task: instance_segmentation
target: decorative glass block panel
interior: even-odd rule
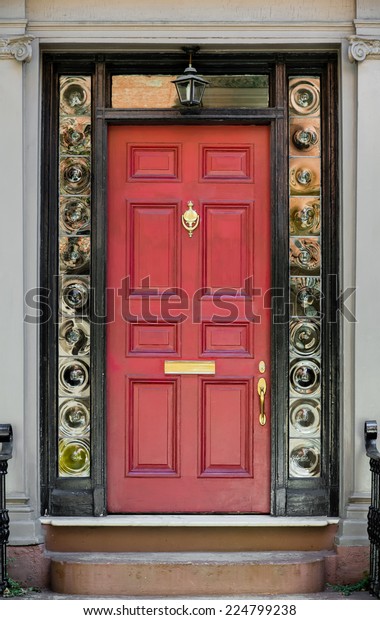
[[[304,437],[319,436],[320,430],[320,402],[318,399],[308,398],[302,399],[290,399],[290,437]]]
[[[67,76],[60,79],[60,105],[61,117],[64,115],[75,116],[90,115],[91,111],[91,76]]]
[[[320,77],[298,76],[289,79],[289,272],[290,303],[289,348],[289,477],[294,478],[320,476],[320,444],[321,412],[320,403],[321,381],[321,238],[322,234],[320,213],[321,193],[321,148]]]
[[[60,321],[58,327],[59,356],[58,375],[58,428],[59,450],[58,475],[62,477],[78,476],[85,477],[90,475],[90,359],[91,331],[88,316],[90,297],[91,243],[90,239],[91,209],[91,76],[62,76],[60,80],[59,153],[59,235],[58,250],[60,281],[59,302]]]
[[[89,154],[91,147],[91,119],[88,117],[69,117],[61,121],[60,128],[60,145],[61,153],[80,155]]]
[[[77,399],[66,399],[60,401],[59,416],[59,432],[60,436],[85,436],[89,435],[90,427],[90,404],[88,399],[79,400]]]
[[[90,323],[86,320],[70,319],[72,318],[64,320],[60,325],[59,334],[59,339],[60,355],[71,355],[75,356],[88,355],[90,351]]]
[[[88,197],[72,198],[61,197],[60,202],[60,224],[62,231],[66,234],[88,234],[90,226],[90,206]]]
[[[85,276],[86,277],[77,277],[73,278],[67,277],[62,278],[60,294],[60,310],[62,314],[72,316],[82,316],[87,314],[89,301],[90,289],[90,278]]]
[[[291,195],[303,195],[312,196],[320,194],[320,162],[319,158],[309,158],[304,157],[300,158],[291,158],[290,163],[290,176],[289,180],[290,184],[290,191]]]
[[[59,368],[59,394],[65,396],[88,397],[89,395],[90,378],[89,365],[89,359],[86,360],[77,358],[66,357],[60,359]]]
[[[87,236],[78,236],[74,237],[60,237],[59,248],[60,267],[61,273],[88,273],[90,264],[90,238]]]
[[[320,278],[314,277],[290,277],[290,284],[291,308],[291,316],[299,316],[314,317],[320,314]]]
[[[75,440],[63,438],[59,440],[58,453],[59,475],[63,477],[72,477],[70,476],[87,477],[90,473],[90,444],[88,440],[84,439],[79,439]]]
[[[289,444],[289,461],[290,477],[311,477],[320,476],[320,462],[321,458],[320,445],[320,441],[317,439],[302,440],[296,439],[290,439]]]
[[[151,108],[156,109],[180,107],[175,86],[172,82],[178,76],[158,75],[117,75],[112,77],[112,108]],[[201,75],[210,83],[203,94],[202,107],[209,108],[264,108],[269,106],[269,75],[235,75],[209,76]]]
[[[61,160],[60,169],[60,182],[61,192],[65,194],[78,195],[88,195],[90,192],[90,183],[91,179],[90,164],[89,158],[80,157],[66,157]]]
[[[319,114],[320,106],[319,78],[308,78],[299,77],[290,79],[289,86],[289,109],[290,115],[298,115],[302,116]]]
[[[300,360],[296,359],[290,363],[290,390],[293,395],[313,396],[319,393],[320,389],[320,363],[317,359],[309,360],[304,359]]]
[[[306,119],[292,118],[290,121],[290,142],[289,147],[291,156],[299,156],[303,154],[310,156],[320,156],[320,122],[318,118]]]
[[[297,235],[319,235],[320,231],[320,200],[311,198],[296,198],[292,197],[290,200],[290,234],[294,236]]]
[[[290,240],[290,271],[291,275],[319,275],[320,267],[320,261],[321,255],[319,239],[310,237],[292,237]]]
[[[291,355],[305,357],[314,356],[318,354],[320,350],[320,326],[319,321],[304,319],[290,321],[290,351]]]

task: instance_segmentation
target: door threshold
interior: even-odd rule
[[[277,517],[269,515],[187,515],[168,514],[144,515],[134,514],[132,515],[110,515],[98,517],[60,517],[46,516],[40,517],[40,524],[59,527],[133,527],[322,527],[339,523],[339,518],[323,516],[311,517]]]

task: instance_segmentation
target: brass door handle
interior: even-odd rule
[[[198,227],[200,218],[199,214],[193,208],[193,204],[190,200],[187,204],[188,208],[182,215],[182,224],[189,234],[190,239],[191,238],[194,230]]]
[[[259,396],[260,402],[260,407],[259,422],[262,427],[266,424],[266,415],[264,410],[265,396],[267,388],[266,381],[263,377],[261,377],[258,382],[257,388]]]

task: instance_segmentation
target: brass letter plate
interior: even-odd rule
[[[164,365],[164,370],[165,374],[215,374],[215,361],[211,361],[207,360],[203,361],[192,361],[182,360],[178,361],[172,360],[165,360]]]

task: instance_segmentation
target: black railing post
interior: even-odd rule
[[[371,482],[371,502],[368,514],[368,526],[367,530],[370,543],[370,592],[379,599],[380,597],[380,453],[377,448],[376,442],[377,438],[377,422],[373,420],[366,421],[364,430],[365,436],[366,453],[370,460]]]
[[[9,516],[6,507],[5,479],[8,469],[8,460],[12,458],[13,438],[12,427],[8,424],[0,424],[0,596],[2,596],[8,584],[7,575],[7,564],[6,552],[9,535]]]

